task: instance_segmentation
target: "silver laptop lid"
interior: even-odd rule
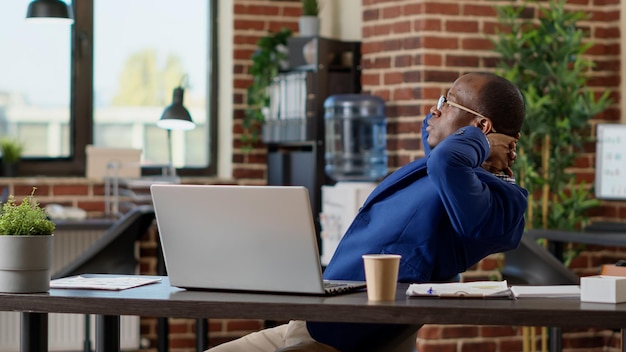
[[[315,229],[307,189],[299,186],[221,186],[152,184],[151,190],[164,257],[171,285],[186,288],[324,294]]]

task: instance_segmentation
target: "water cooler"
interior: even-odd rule
[[[321,230],[321,264],[327,265],[335,251],[340,240],[360,208],[379,180],[387,174],[386,123],[384,101],[376,96],[361,94],[342,94],[328,97],[324,102],[325,116],[325,173],[337,183],[335,185],[322,185],[321,194],[322,202],[320,218]]]

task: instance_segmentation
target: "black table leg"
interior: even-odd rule
[[[208,319],[196,319],[196,352],[202,352],[208,349]]]
[[[157,318],[157,352],[167,352],[169,348],[169,327],[168,318],[164,317],[159,317],[161,318]]]
[[[47,313],[33,313],[23,312],[21,315],[21,352],[48,352],[48,317]]]
[[[561,352],[562,350],[562,329],[557,327],[551,327],[550,330],[550,335],[549,339],[550,343],[549,350],[551,352]]]
[[[84,329],[84,331],[83,352],[92,352],[91,341],[91,325],[90,314],[85,314]]]
[[[169,348],[169,322],[167,317],[161,317],[157,319],[157,352],[168,352]],[[156,267],[157,275],[163,276],[167,276],[167,272],[163,255],[161,244],[159,239],[157,239],[157,260]]]
[[[96,352],[120,352],[120,316],[100,315],[96,315]]]

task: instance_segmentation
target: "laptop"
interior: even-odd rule
[[[365,287],[365,282],[341,281],[323,281],[315,229],[307,188],[299,186],[245,186],[154,184],[150,187],[166,267],[171,285],[187,289],[222,290],[324,295],[342,293]]]

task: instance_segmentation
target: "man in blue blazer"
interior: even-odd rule
[[[398,280],[402,283],[448,281],[469,268],[488,255],[517,248],[524,229],[524,214],[527,207],[527,191],[516,185],[509,167],[515,158],[515,146],[524,119],[525,111],[522,95],[514,85],[505,79],[490,73],[469,73],[457,79],[445,96],[441,97],[423,123],[422,136],[426,157],[410,163],[385,178],[369,196],[343,237],[324,273],[324,279],[365,280],[361,255],[373,253],[393,253],[402,255]],[[376,343],[396,338],[407,332],[415,331],[418,327],[392,324],[360,324],[292,321],[288,324],[254,333],[235,341],[218,346],[215,351],[375,351],[383,349]]]

